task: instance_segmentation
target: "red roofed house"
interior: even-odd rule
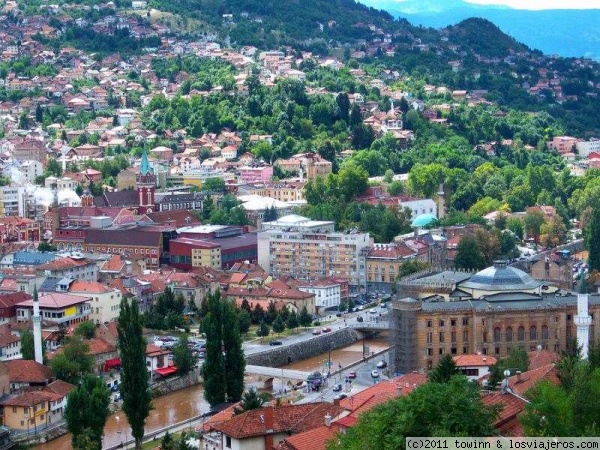
[[[5,365],[8,369],[8,375],[10,386],[10,392],[12,393],[27,387],[42,387],[48,385],[53,378],[53,375],[51,369],[32,360],[11,360],[4,363],[0,363],[0,367]]]
[[[74,280],[70,285],[68,291],[70,294],[74,294],[89,297],[91,306],[90,318],[94,323],[98,324],[116,320],[119,316],[122,294],[120,290],[95,281],[81,280]]]
[[[32,299],[31,295],[30,295],[25,292],[16,292],[14,293],[0,294],[0,324],[16,321],[16,305],[21,302]]]
[[[82,258],[77,258],[63,257],[40,265],[35,268],[39,276],[62,278],[67,277],[73,279],[80,279],[96,281],[97,279],[98,268],[95,262],[89,261]]]
[[[89,295],[83,296],[54,292],[41,294],[39,297],[40,309],[42,320],[56,324],[72,325],[89,320],[91,312],[91,299]],[[17,321],[22,322],[32,320],[33,310],[33,300],[27,300],[17,304]]]
[[[174,366],[170,357],[173,353],[171,351],[151,344],[146,345],[146,365],[151,375],[151,379],[154,379],[155,375],[167,376],[175,373],[178,369]]]
[[[454,356],[453,360],[460,372],[472,381],[476,381],[490,373],[490,367],[497,362],[496,358],[487,355],[471,354],[466,354],[458,356]]]
[[[270,406],[248,411],[235,416],[228,420],[213,425],[211,429],[221,433],[220,449],[242,450],[248,449],[257,450],[271,450],[276,445],[291,435],[318,428],[324,424],[326,420],[330,421],[341,414],[344,410],[339,406],[324,402],[317,403],[293,404],[278,406]]]

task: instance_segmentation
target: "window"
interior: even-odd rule
[[[468,347],[463,347],[463,351],[462,352],[463,354],[467,354],[468,349],[466,348]]]
[[[500,354],[500,349],[499,347],[495,347],[495,354],[498,355]]]
[[[450,323],[452,327],[455,327],[456,325],[456,319],[451,319]]]
[[[432,327],[432,322],[431,320],[427,320],[426,325],[429,329],[430,328]]]
[[[501,338],[501,331],[499,327],[495,327],[497,328],[494,328],[494,342],[496,343],[500,342]]]
[[[542,340],[548,340],[549,338],[549,334],[548,327],[545,325],[543,325],[542,328]]]
[[[512,327],[507,327],[506,332],[506,341],[508,342],[512,342],[513,338],[513,332]]]
[[[469,332],[466,330],[464,330],[463,333],[463,340],[464,342],[468,342],[469,338]]]
[[[439,355],[444,355],[445,351],[444,348],[440,348],[439,351]]]
[[[456,331],[452,331],[451,334],[451,341],[452,343],[456,343],[457,341]]]
[[[426,351],[426,356],[432,356],[432,350],[431,348],[427,348]]]
[[[530,340],[537,340],[537,330],[535,326],[531,326],[530,329]]]
[[[231,438],[230,436],[226,436],[226,446],[227,448],[231,448]]]
[[[439,341],[440,343],[444,343],[444,332],[440,332],[439,335]]]
[[[446,326],[445,325],[444,320],[440,320],[439,322],[439,326],[442,327]]]
[[[520,326],[518,329],[518,338],[517,336],[518,341],[524,341],[525,335],[525,331],[524,327]]]
[[[430,332],[428,333],[427,334],[427,344],[432,344],[433,339],[432,335],[434,334]]]

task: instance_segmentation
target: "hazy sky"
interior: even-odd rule
[[[511,7],[511,8],[536,10],[543,9],[600,9],[600,0],[464,0],[470,3],[484,4],[505,5]]]

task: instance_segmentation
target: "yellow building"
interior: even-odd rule
[[[30,432],[47,425],[48,421],[49,402],[51,401],[52,394],[45,392],[36,391],[32,392],[27,392],[4,401],[1,404],[3,408],[3,425],[12,429]]]
[[[405,262],[416,258],[416,252],[403,243],[395,243],[391,244],[375,244],[369,251],[366,257],[367,279],[367,293],[376,292],[390,294],[397,278],[401,267]]]
[[[220,245],[216,244],[210,244],[208,242],[205,248],[192,248],[192,267],[210,267],[216,269],[221,269],[221,249]]]

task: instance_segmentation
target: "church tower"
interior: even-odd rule
[[[154,201],[156,178],[149,163],[147,153],[144,151],[141,161],[140,170],[136,177],[136,183],[138,194],[139,214],[150,213],[154,211]]]

